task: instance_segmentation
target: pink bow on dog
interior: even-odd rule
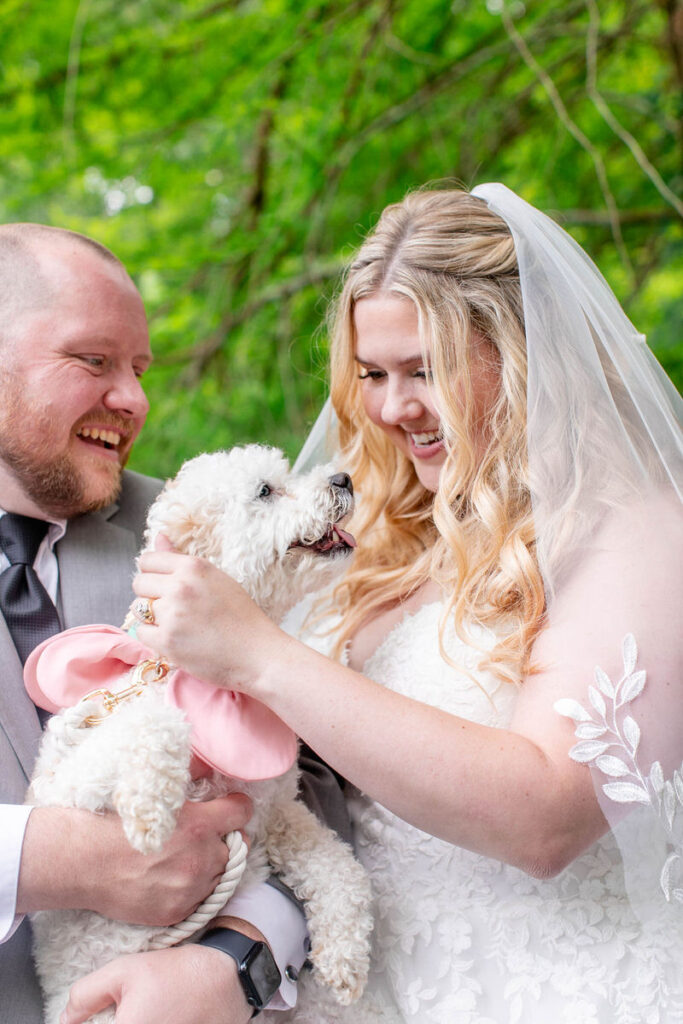
[[[179,669],[172,669],[163,688],[166,701],[183,710],[192,727],[192,749],[201,761],[228,776],[243,780],[260,780],[280,776],[293,764],[297,753],[296,736],[271,710],[255,699],[236,692],[218,688]],[[53,713],[64,707],[72,706],[93,690],[106,689],[114,691],[124,675],[139,662],[156,658],[155,653],[118,627],[98,624],[69,629],[44,641],[28,657],[24,671],[25,688],[34,703]]]

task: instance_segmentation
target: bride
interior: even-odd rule
[[[473,190],[420,191],[387,208],[350,265],[335,311],[331,341],[331,401],[338,419],[338,446],[358,492],[356,560],[340,586],[319,600],[305,622],[307,645],[268,622],[238,586],[202,563],[168,551],[144,555],[134,589],[155,602],[155,624],[139,628],[139,638],[202,678],[253,695],[271,707],[346,780],[357,851],[374,885],[376,923],[370,991],[402,1022],[445,1024],[672,1024],[683,1021],[683,937],[681,621],[679,399],[591,261],[563,230],[500,184]]]

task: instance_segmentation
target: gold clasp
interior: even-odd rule
[[[81,699],[84,701],[92,699],[101,698],[104,706],[104,713],[100,715],[92,715],[87,717],[83,723],[86,727],[98,724],[114,711],[119,704],[141,694],[149,683],[161,682],[167,676],[170,668],[167,662],[161,658],[154,660],[149,659],[138,663],[135,667],[130,685],[124,689],[115,693],[105,689],[98,689],[87,694]]]

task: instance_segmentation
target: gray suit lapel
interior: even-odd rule
[[[3,617],[0,615],[0,656],[2,667],[2,678],[0,682],[0,722],[21,764],[28,779],[32,770],[41,734],[41,727],[35,707],[26,692],[23,682],[23,668]]]

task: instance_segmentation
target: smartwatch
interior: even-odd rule
[[[267,945],[263,942],[254,940],[233,929],[219,927],[210,930],[199,940],[199,944],[219,949],[234,959],[237,966],[238,978],[248,1004],[254,1008],[253,1017],[260,1013],[280,987],[281,981],[281,974]]]

